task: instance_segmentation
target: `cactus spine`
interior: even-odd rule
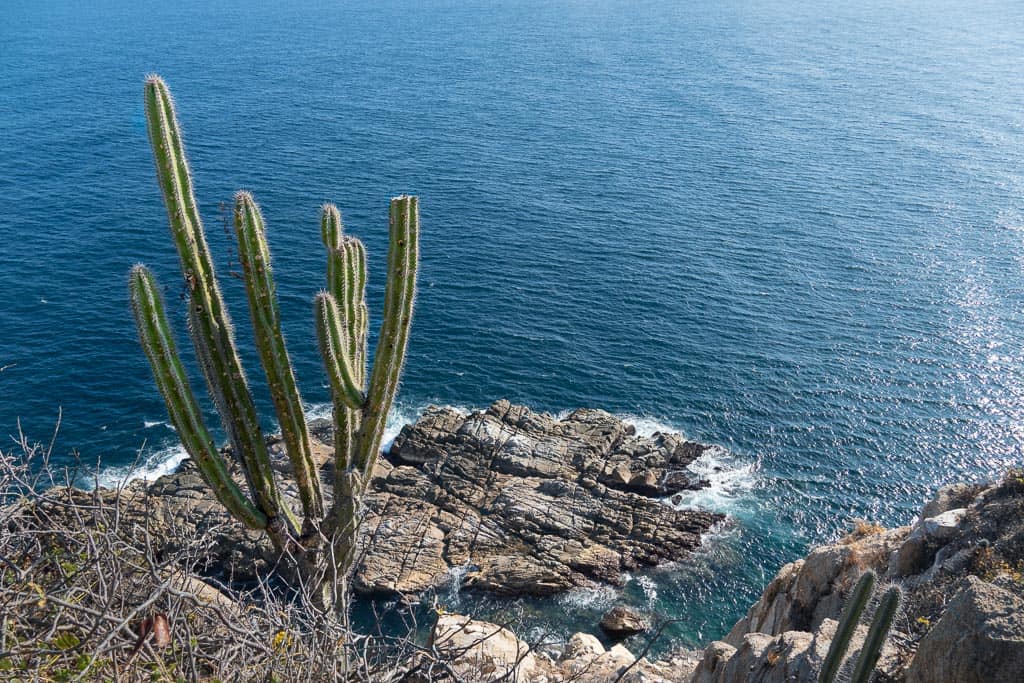
[[[366,382],[367,308],[365,302],[366,263],[364,247],[358,239],[344,235],[340,215],[333,205],[323,207],[321,220],[322,236],[328,251],[328,290],[316,298],[317,329],[321,350],[333,389],[336,451],[335,501],[332,517],[335,557],[343,574],[352,565],[355,547],[355,521],[359,518],[358,502],[371,475],[404,361],[415,295],[415,281],[418,259],[418,200],[414,197],[402,196],[392,199],[389,224],[390,242],[383,319],[368,388]]]
[[[152,366],[158,387],[165,400],[170,418],[183,443],[217,498],[234,516],[251,528],[259,529],[267,527],[268,517],[249,501],[230,477],[207,429],[179,357],[166,317],[162,300],[152,273],[143,265],[135,265],[130,274],[130,295],[143,347]]]
[[[838,626],[819,675],[819,683],[833,683],[842,663],[844,657],[862,614],[871,596],[876,578],[874,572],[868,571],[862,575],[848,599],[841,616]]]
[[[323,541],[330,539],[333,562],[325,574],[341,581],[353,563],[359,519],[359,503],[379,451],[386,419],[395,396],[407,346],[413,306],[418,255],[418,203],[416,197],[400,196],[391,201],[390,236],[384,315],[373,370],[367,387],[366,253],[360,240],[344,235],[339,212],[330,204],[323,208],[321,226],[323,240],[328,249],[328,289],[315,298],[316,328],[334,399],[336,476],[333,508],[325,514],[319,475],[311,453],[309,434],[293,372],[280,327],[280,317],[263,217],[252,195],[242,191],[235,196],[234,224],[258,353],[266,375],[288,456],[293,466],[304,518],[301,525],[279,490],[249,388],[235,347],[233,330],[217,282],[196,204],[178,123],[168,89],[160,78],[152,75],[145,83],[146,117],[160,185],[189,295],[188,318],[193,347],[252,499],[234,481],[206,426],[179,359],[154,277],[143,265],[135,266],[130,277],[130,293],[140,338],[178,435],[221,503],[249,528],[265,529],[280,550],[300,550],[306,559],[319,556]]]
[[[885,592],[875,612],[874,616],[851,679],[851,683],[869,683],[871,677],[901,602],[901,590],[893,585]]]
[[[843,664],[855,630],[868,602],[870,601],[876,578],[874,572],[868,571],[860,579],[848,599],[818,677],[818,683],[834,683]],[[875,611],[866,637],[860,651],[853,674],[850,679],[851,683],[869,683],[900,604],[901,592],[897,586],[891,586],[883,595]]]

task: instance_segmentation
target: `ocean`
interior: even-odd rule
[[[729,513],[732,519],[693,558],[632,576],[624,590],[581,590],[550,600],[501,601],[449,591],[449,608],[519,616],[530,632],[592,630],[603,608],[622,600],[676,620],[668,634],[692,644],[723,635],[782,564],[839,535],[856,518],[906,524],[935,486],[991,478],[1022,460],[1024,414],[1024,4],[1004,0],[819,3],[773,0],[701,2],[575,0],[319,2],[52,2],[5,0],[0,25],[0,401],[1,434],[48,441],[61,414],[54,460],[93,469],[101,482],[165,471],[182,457],[134,332],[127,297],[127,270],[142,260],[165,286],[180,341],[184,341],[182,285],[146,140],[141,84],[146,73],[161,73],[175,94],[200,204],[244,357],[269,430],[272,412],[254,353],[238,266],[224,222],[234,190],[251,189],[266,215],[286,334],[309,412],[325,414],[329,390],[315,349],[311,299],[325,281],[317,207],[332,200],[370,252],[370,314],[380,312],[388,198],[406,192],[421,196],[422,262],[417,311],[391,434],[430,403],[482,408],[501,397],[555,413],[586,405],[630,417],[644,430],[671,429],[720,447],[700,465],[715,484],[685,502]]]

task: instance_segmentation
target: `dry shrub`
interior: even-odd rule
[[[172,543],[155,543],[148,529],[121,519],[119,490],[84,491],[67,485],[74,479],[67,470],[56,476],[49,457],[51,448],[31,443],[20,434],[13,449],[0,450],[0,680],[25,681],[372,681],[377,682],[451,680],[451,669],[434,647],[416,643],[417,629],[410,610],[405,635],[357,634],[331,612],[322,610],[302,586],[280,586],[271,576],[241,593],[197,579],[196,571],[209,548],[203,537],[175,537]]]
[[[885,532],[887,530],[884,526],[862,519],[853,519],[853,530],[845,536],[839,541],[841,544],[848,545],[852,544],[870,536]]]

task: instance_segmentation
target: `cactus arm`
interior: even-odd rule
[[[233,331],[218,286],[196,206],[179,128],[168,89],[160,77],[147,78],[145,86],[146,118],[160,186],[167,207],[171,231],[191,294],[189,307],[190,331],[211,394],[217,404],[225,429],[237,457],[241,459],[247,482],[260,508],[270,517],[284,516],[291,524],[295,518],[280,499],[254,405],[233,341]]]
[[[269,250],[265,237],[265,225],[260,209],[249,192],[238,192],[235,199],[234,225],[238,242],[240,260],[243,268],[255,339],[261,362],[265,370],[287,453],[292,464],[305,516],[308,522],[317,519],[323,514],[323,505],[317,468],[313,460],[306,421],[290,360],[280,328],[280,316]]]
[[[268,521],[266,515],[252,504],[231,478],[225,464],[217,450],[207,429],[178,354],[154,277],[143,265],[136,265],[130,273],[130,292],[133,311],[141,342],[152,368],[158,388],[165,401],[169,416],[186,450],[192,458],[217,499],[234,516],[247,526],[256,529],[266,528]]]
[[[875,613],[851,679],[851,683],[869,683],[901,601],[901,593],[899,588],[891,587],[884,594]]]
[[[341,320],[341,313],[334,297],[328,292],[322,292],[315,298],[315,314],[317,334],[321,353],[330,381],[335,399],[335,408],[339,408],[339,400],[346,407],[355,409],[361,407],[365,399],[364,395],[356,379],[355,370],[346,351],[348,346],[347,331]]]
[[[328,291],[334,296],[348,330],[347,341],[347,350],[353,366],[357,371],[357,380],[361,385],[364,381],[364,353],[360,353],[364,335],[361,330],[364,326],[366,269],[365,248],[358,239],[344,235],[340,212],[332,203],[322,206],[321,219],[321,233],[323,241],[328,250]]]
[[[328,203],[321,207],[321,236],[328,253],[327,260],[327,291],[335,298],[335,303],[344,307],[341,312],[348,331],[346,350],[355,383],[362,392],[365,385],[365,331],[354,322],[365,324],[365,320],[354,318],[351,301],[354,295],[361,305],[361,312],[365,312],[365,252],[360,241],[346,239],[340,213],[335,205]],[[352,456],[353,440],[359,424],[359,412],[351,407],[342,398],[344,391],[334,390],[334,413],[336,492],[341,490],[340,478],[348,467]],[[355,254],[362,257],[361,263],[350,262],[350,252],[346,243],[358,245]],[[349,275],[351,266],[355,266],[356,288],[351,285]],[[324,360],[330,374],[336,371],[330,360],[325,355]]]
[[[348,244],[355,277],[353,282],[352,319],[350,326],[352,337],[354,341],[354,363],[356,367],[360,383],[365,384],[366,379],[368,311],[365,301],[365,289],[367,278],[365,245],[358,239],[352,239]]]
[[[383,319],[372,370],[367,399],[365,403],[353,461],[353,465],[362,475],[363,487],[369,477],[378,455],[387,417],[397,391],[398,382],[404,360],[415,295],[415,283],[418,260],[418,200],[414,197],[403,196],[392,199],[390,213],[390,240],[388,256],[388,272]]]
[[[819,683],[833,683],[849,647],[850,642],[864,609],[868,602],[872,593],[876,578],[874,572],[868,571],[862,575],[849,597],[842,613],[835,635],[832,640],[829,649],[818,678]]]
[[[321,206],[321,235],[324,245],[329,249],[338,248],[341,244],[343,233],[343,225],[340,213],[336,206],[330,203],[327,203]]]

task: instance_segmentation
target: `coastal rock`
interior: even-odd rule
[[[890,565],[889,573],[900,578],[921,572],[929,566],[934,559],[938,550],[949,542],[959,531],[960,524],[966,513],[966,508],[949,509],[932,517],[924,518],[914,525],[910,534],[894,555]]]
[[[1018,683],[1024,673],[1024,600],[1010,592],[972,576],[967,578],[965,587],[954,597],[943,615],[922,640],[907,673],[907,683]]]
[[[681,683],[687,680],[697,661],[691,651],[668,652],[663,659],[655,661],[637,657],[620,643],[606,650],[593,635],[581,633],[574,634],[565,645],[562,656],[554,660],[532,648],[509,630],[495,624],[476,620],[460,615],[446,614],[440,616],[432,632],[430,646],[444,658],[448,659],[451,668],[460,680],[484,683],[507,681],[538,683],[572,682],[577,683],[606,683],[613,680],[628,683]]]
[[[467,414],[451,408],[429,408],[417,423],[403,428],[386,458],[378,460],[364,504],[365,515],[352,587],[359,594],[410,594],[450,584],[457,576],[465,587],[505,595],[546,595],[593,583],[621,584],[623,572],[680,559],[700,545],[701,535],[724,517],[718,513],[674,510],[659,499],[664,492],[686,485],[695,486],[685,468],[708,448],[671,434],[638,437],[634,428],[602,410],[578,410],[561,419],[500,400],[486,410]],[[147,485],[137,480],[119,493],[125,517],[149,527],[157,544],[164,538],[200,535],[210,540],[210,550],[198,572],[226,584],[245,584],[282,568],[267,537],[237,525],[214,498],[193,463],[187,459],[176,472]],[[327,497],[333,476],[330,422],[317,420],[309,426]],[[276,469],[288,483],[290,467],[279,438],[268,439]],[[635,473],[613,485],[614,471]],[[296,492],[286,487],[283,493],[297,508]],[[160,533],[173,524],[176,534]]]
[[[562,661],[577,659],[592,659],[604,653],[605,649],[601,643],[595,636],[585,633],[576,633],[571,637],[567,643],[562,657]]]
[[[776,635],[755,632],[745,634],[737,647],[718,640],[706,649],[703,658],[693,673],[690,683],[787,683],[793,681],[817,681],[818,674],[835,634],[837,622],[826,618],[814,633],[799,631],[786,631]],[[869,628],[861,624],[851,638],[848,655],[854,659],[858,656]],[[883,670],[894,669],[898,660],[898,651],[889,644],[883,648],[878,667]]]
[[[600,628],[611,638],[615,640],[620,640],[636,634],[646,632],[649,626],[645,618],[634,610],[624,606],[616,606],[603,615],[599,623]]]
[[[922,512],[921,519],[912,526],[888,529],[860,522],[854,532],[835,543],[814,549],[804,559],[785,565],[725,638],[708,646],[691,679],[693,683],[739,683],[781,680],[815,680],[846,597],[864,571],[873,570],[881,579],[898,577],[904,596],[899,617],[890,633],[877,666],[876,680],[944,683],[1018,681],[1024,668],[1024,509],[1024,476],[1013,470],[1000,482],[985,486],[959,485],[942,489]],[[848,654],[855,658],[867,628],[859,625]]]
[[[884,564],[907,536],[908,530],[904,528],[871,533],[859,538],[821,547],[813,550],[804,559],[785,565],[770,583],[759,599],[723,640],[735,647],[739,647],[747,633],[756,632],[777,635],[787,631],[814,632],[826,618],[838,620],[847,591],[855,585],[864,569]]]
[[[353,586],[360,593],[416,592],[450,582],[453,571],[465,568],[463,585],[503,595],[545,595],[596,582],[620,584],[622,572],[681,558],[700,544],[700,536],[724,516],[702,511],[675,511],[658,499],[672,488],[692,484],[683,470],[707,449],[670,434],[657,434],[650,438],[636,436],[634,428],[602,410],[578,410],[560,419],[500,400],[484,411],[466,414],[451,408],[432,408],[397,436],[387,458],[394,467],[374,480],[368,497],[362,556],[357,566]]]
[[[451,660],[452,667],[461,680],[474,681],[488,681],[509,680],[518,683],[526,683],[536,680],[537,657],[526,643],[522,642],[509,630],[491,623],[475,620],[465,616],[452,614],[440,616],[432,632],[430,645],[444,658]]]
[[[976,496],[984,487],[976,484],[957,483],[941,487],[934,496],[922,509],[921,518],[932,518],[952,509],[963,508],[970,504]]]

